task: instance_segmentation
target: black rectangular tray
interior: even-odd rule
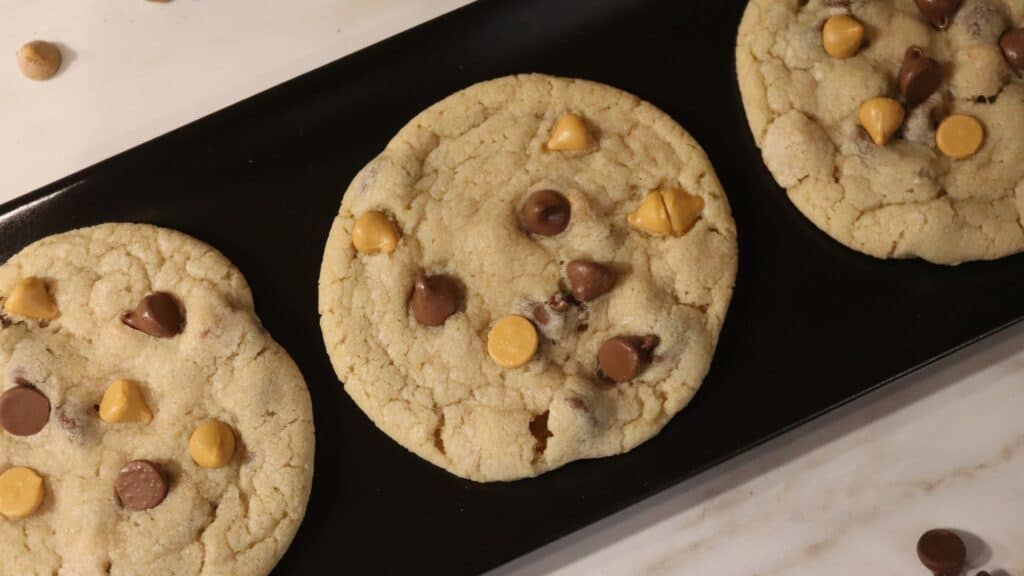
[[[494,567],[646,497],[1022,318],[1024,310],[1024,256],[948,268],[917,262],[878,261],[835,244],[800,215],[770,178],[750,137],[736,87],[733,56],[735,34],[745,1],[660,0],[489,0],[474,4],[269,90],[0,207],[0,257],[46,235],[106,221],[141,221],[180,229],[221,249],[250,279],[261,320],[299,363],[312,393],[317,429],[316,479],[304,524],[276,574],[474,573]],[[740,265],[738,284],[712,370],[694,401],[655,439],[625,456],[573,464],[537,479],[486,486],[460,480],[412,456],[379,432],[344,394],[328,362],[318,328],[317,283],[323,244],[347,183],[408,119],[430,104],[474,82],[517,72],[539,72],[599,80],[640,95],[674,116],[707,149],[732,203],[739,229]]]

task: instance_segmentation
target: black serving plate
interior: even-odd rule
[[[833,242],[795,211],[763,166],[745,123],[734,75],[733,46],[745,1],[621,0],[488,0],[474,4],[260,94],[0,207],[0,255],[4,258],[42,236],[106,221],[139,221],[177,228],[216,246],[240,267],[252,284],[261,320],[299,363],[312,393],[317,427],[316,475],[305,522],[276,574],[475,573],[496,566],[648,496],[1022,318],[1024,310],[1024,256],[948,269],[918,261],[887,262],[860,255]],[[740,265],[737,288],[712,369],[696,399],[656,438],[625,456],[573,464],[534,480],[484,485],[458,479],[410,454],[379,432],[345,395],[328,362],[318,327],[317,284],[322,248],[347,183],[408,119],[430,104],[475,82],[512,73],[531,71],[599,80],[640,95],[674,116],[707,149],[732,203],[739,229]]]

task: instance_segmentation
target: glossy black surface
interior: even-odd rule
[[[2,208],[0,252],[3,257],[45,235],[105,221],[139,221],[178,228],[218,247],[242,269],[252,285],[261,319],[301,366],[313,395],[317,429],[316,477],[306,520],[276,574],[474,573],[504,562],[664,488],[1024,315],[1024,258],[946,268],[916,262],[882,262],[845,249],[814,228],[789,203],[763,167],[746,126],[734,78],[733,44],[744,1],[620,0],[493,0],[476,4],[273,89],[86,170]],[[650,100],[680,121],[705,146],[728,192],[739,225],[741,262],[738,286],[712,370],[696,399],[657,438],[626,456],[575,464],[537,479],[501,485],[478,485],[455,478],[409,454],[378,432],[341,390],[325,354],[317,322],[316,285],[323,244],[346,184],[407,120],[424,107],[476,81],[527,70],[608,82]]]

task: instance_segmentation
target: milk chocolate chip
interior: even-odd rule
[[[609,269],[602,265],[594,262],[583,260],[573,260],[566,265],[566,274],[572,290],[573,297],[580,302],[587,302],[595,299],[609,291],[614,283],[614,275]]]
[[[943,30],[949,27],[953,16],[959,8],[962,0],[915,0],[918,8],[924,17],[932,24],[936,27]]]
[[[913,107],[923,102],[940,87],[942,80],[942,72],[941,65],[935,60],[926,56],[920,47],[912,46],[906,51],[903,64],[899,73],[899,82],[900,90],[908,106]]]
[[[651,360],[651,354],[660,342],[660,337],[653,335],[647,336],[617,336],[606,341],[598,351],[598,361],[601,372],[604,376],[617,383],[629,382],[644,370]]]
[[[1024,71],[1024,28],[1017,28],[1006,32],[1000,39],[1000,46],[1004,56],[1010,66],[1020,71]]]
[[[160,504],[166,496],[168,491],[168,485],[162,474],[155,464],[146,460],[138,460],[127,463],[119,472],[115,482],[115,490],[120,501],[125,507],[135,510],[144,510],[152,508]]]
[[[571,204],[565,196],[555,190],[539,190],[530,195],[521,208],[521,220],[523,228],[532,233],[544,236],[551,236],[559,234],[567,228],[571,215]]]
[[[415,279],[413,291],[410,301],[410,307],[414,316],[419,323],[426,326],[442,326],[449,317],[457,312],[461,303],[461,288],[458,282],[452,277],[443,275],[427,276],[420,273]]]
[[[0,397],[0,424],[8,433],[18,436],[28,436],[33,435],[41,431],[48,421],[50,413],[50,404],[48,398],[41,392],[34,387],[21,385],[8,390]]]
[[[182,332],[184,325],[184,319],[181,310],[173,296],[163,292],[154,292],[144,297],[138,304],[134,310],[122,314],[122,322],[130,327],[155,337],[166,338],[172,337]]]
[[[930,570],[938,576],[954,575],[960,573],[966,558],[966,547],[962,539],[955,533],[949,530],[941,529],[935,529],[925,532],[919,539],[917,549],[920,561]]]

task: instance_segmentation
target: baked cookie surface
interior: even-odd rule
[[[241,273],[218,251],[184,234],[147,225],[107,224],[51,236],[33,243],[0,267],[0,295],[3,299],[0,362],[4,393],[0,398],[0,522],[1,574],[24,575],[46,574],[259,575],[268,574],[287,549],[303,517],[312,482],[314,439],[310,398],[301,373],[284,350],[265,332],[254,312],[251,292]]]
[[[920,258],[943,264],[998,258],[1024,250],[1024,29],[1024,0],[750,0],[736,42],[738,77],[748,120],[767,167],[798,209],[822,230],[848,247],[879,258]]]
[[[417,455],[457,475],[479,481],[511,480],[537,475],[578,459],[625,453],[653,436],[693,397],[708,370],[733,289],[737,264],[736,230],[725,195],[704,152],[682,128],[660,110],[630,94],[598,83],[528,74],[484,82],[450,96],[412,119],[349,185],[327,241],[320,279],[321,328],[332,363],[348,394],[381,430]]]

